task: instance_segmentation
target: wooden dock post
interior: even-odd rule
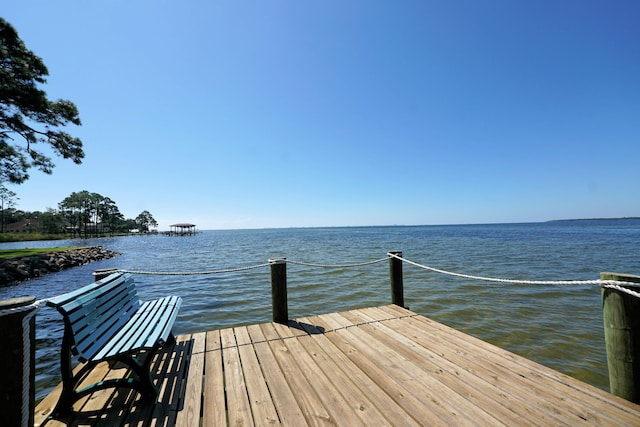
[[[0,329],[3,333],[2,351],[0,351],[0,364],[3,368],[3,378],[0,382],[0,410],[4,425],[25,427],[34,425],[35,395],[35,315],[38,306],[34,305],[36,297],[22,297],[0,301]]]
[[[269,259],[271,275],[272,297],[272,302],[273,322],[283,324],[287,324],[288,320],[287,282],[286,271],[286,258],[281,258],[277,259]]]
[[[404,308],[403,274],[402,265],[402,261],[394,257],[390,257],[389,262],[390,279],[391,289],[392,303]],[[402,257],[402,251],[389,251],[389,253],[397,256]]]
[[[640,403],[640,299],[634,296],[615,289],[607,288],[602,288],[604,331],[611,393],[635,403]],[[605,272],[600,274],[601,280],[611,280],[640,283],[640,276]],[[637,290],[633,288],[628,289]]]
[[[106,269],[101,269],[95,270],[93,274],[95,282],[101,280],[118,271],[116,268],[108,268]]]

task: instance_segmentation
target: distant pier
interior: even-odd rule
[[[165,235],[176,236],[192,236],[197,234],[196,228],[196,224],[182,223],[170,225],[170,231],[164,233]]]

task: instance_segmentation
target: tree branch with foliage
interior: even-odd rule
[[[29,178],[28,170],[34,167],[49,175],[54,167],[53,160],[35,147],[39,144],[49,145],[55,154],[79,164],[84,157],[82,141],[61,129],[70,124],[81,125],[78,111],[75,105],[67,100],[50,101],[44,91],[39,89],[39,85],[45,84],[48,70],[42,60],[27,48],[14,28],[4,19],[0,17],[0,182],[22,183]],[[24,140],[22,145],[17,143],[16,138]]]

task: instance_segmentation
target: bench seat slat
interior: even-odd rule
[[[181,298],[172,296],[146,302],[141,307],[132,317],[108,342],[103,345],[101,350],[94,356],[93,360],[99,360],[111,358],[123,353],[127,353],[135,350],[153,348],[158,341],[163,342],[167,340],[181,304]]]
[[[157,310],[152,313],[153,315],[149,323],[151,325],[156,325],[152,328],[148,327],[138,335],[138,339],[130,344],[132,347],[141,346],[148,347],[154,341],[160,340],[162,342],[166,341],[167,337],[170,332],[169,321],[177,308],[174,304],[169,304],[172,297],[168,297],[159,302]]]
[[[109,342],[104,345],[99,353],[94,357],[97,359],[101,359],[111,357],[120,353],[125,353],[136,347],[129,344],[129,342],[135,334],[139,334],[140,329],[145,327],[148,319],[138,309],[120,329],[117,333],[110,338]],[[154,305],[158,305],[158,300],[144,302],[142,306]]]
[[[134,332],[128,336],[128,341],[124,344],[133,348],[138,347],[144,347],[148,346],[150,340],[152,345],[156,341],[160,339],[160,336],[164,329],[165,324],[160,323],[163,311],[169,306],[162,304],[162,301],[157,301],[151,305],[153,307],[153,311],[146,310],[140,311],[141,325]]]
[[[148,347],[154,343],[151,341],[160,340],[162,343],[166,341],[171,330],[171,326],[174,322],[180,306],[181,300],[177,297],[171,296],[163,299],[157,304],[157,308],[153,308],[152,316],[148,322],[155,327],[150,329],[148,325],[146,330],[141,330],[137,337],[137,340],[133,340],[129,345],[136,347],[141,346]],[[142,308],[140,314],[147,314],[148,308]]]

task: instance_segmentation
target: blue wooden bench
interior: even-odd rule
[[[75,401],[97,390],[115,387],[126,387],[134,389],[147,396],[156,397],[157,393],[151,379],[149,370],[153,355],[161,345],[175,340],[171,331],[182,301],[181,297],[171,296],[145,302],[139,300],[134,282],[130,274],[114,273],[103,279],[74,291],[49,299],[47,305],[54,307],[61,313],[64,319],[64,333],[61,352],[61,371],[63,390],[53,415],[62,416],[70,412]],[[77,388],[93,367],[103,361],[124,363],[135,374],[134,378],[124,378],[104,380],[79,390]],[[84,363],[74,375],[72,363],[72,355]],[[137,359],[145,352],[144,364]]]

